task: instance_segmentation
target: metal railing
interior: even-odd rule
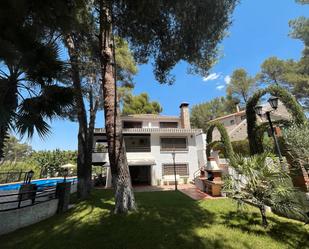
[[[19,189],[17,193],[0,194],[0,212],[1,212],[18,209],[27,207],[35,205],[49,201],[57,198],[56,189],[58,184],[52,185],[49,183],[45,184],[36,185],[36,190],[26,191]],[[68,181],[71,182],[71,186],[77,184],[77,179],[73,179],[73,180]]]
[[[25,175],[29,172],[21,171],[9,171],[7,172],[0,172],[0,184],[2,184],[10,182],[18,182],[22,181],[25,177]]]
[[[132,147],[126,146],[126,152],[151,152],[151,147],[149,146],[136,146]],[[106,148],[104,149],[93,149],[92,152],[95,153],[108,153],[108,149]]]
[[[56,186],[48,188],[35,190],[31,191],[20,191],[17,193],[5,194],[1,194],[0,197],[0,212],[1,212],[18,209],[28,207],[55,199],[56,199]]]

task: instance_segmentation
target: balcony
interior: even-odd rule
[[[93,149],[92,158],[92,163],[104,163],[109,164],[109,160],[107,151],[105,152],[98,152],[94,150]]]

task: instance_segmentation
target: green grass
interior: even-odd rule
[[[0,249],[49,249],[95,249],[99,248],[120,249],[141,249],[186,248],[190,249],[207,248],[222,248],[226,249],[233,248],[256,248],[260,249],[309,248],[309,228],[302,223],[273,215],[269,216],[270,226],[266,230],[260,226],[260,216],[257,209],[249,207],[242,213],[237,212],[236,204],[231,200],[227,199],[200,201],[194,201],[179,192],[165,192],[135,193],[138,205],[138,212],[122,215],[112,215],[113,204],[112,191],[96,190],[89,201],[78,203],[75,208],[64,214],[55,216],[42,222],[1,237],[0,238]]]

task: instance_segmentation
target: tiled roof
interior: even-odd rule
[[[234,125],[225,127],[230,137],[231,141],[238,141],[247,138],[247,121],[248,120],[244,119],[238,125]],[[277,110],[271,112],[271,118],[274,120],[287,120],[291,118],[291,114],[289,113],[285,107],[282,102],[279,101],[278,107]],[[213,134],[213,140],[220,140],[220,134],[217,129],[214,129]],[[222,120],[228,117],[239,114],[238,113],[234,113],[234,114],[227,115],[213,120],[209,122],[211,122],[217,120]],[[263,110],[265,111],[272,110],[269,104],[268,103],[263,105]],[[267,122],[264,116],[262,120],[259,116],[258,118],[258,122]],[[238,112],[241,114],[245,113],[245,111],[241,111],[243,112]]]
[[[246,113],[245,110],[242,110],[242,111],[230,114],[220,117],[219,117],[215,119],[210,120],[209,123],[225,119],[233,116],[237,116],[242,115]]]

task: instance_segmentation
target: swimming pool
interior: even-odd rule
[[[52,178],[48,179],[44,179],[32,180],[31,183],[37,184],[39,189],[45,187],[49,187],[54,186],[59,182],[63,182],[63,178]],[[20,183],[6,184],[0,185],[0,191],[14,190],[18,190],[23,183],[22,182],[18,182]],[[77,178],[67,178],[66,181],[75,183],[77,180]]]

